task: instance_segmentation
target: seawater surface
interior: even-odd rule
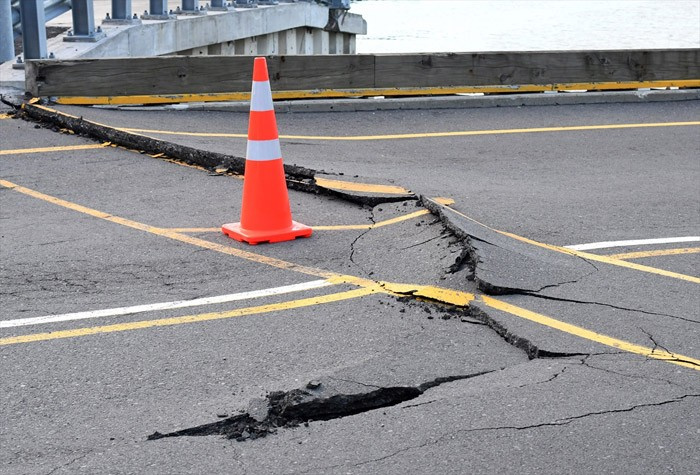
[[[363,0],[352,3],[351,12],[361,14],[368,23],[368,35],[357,37],[357,53],[457,52],[631,49],[700,48],[700,0],[419,0]]]

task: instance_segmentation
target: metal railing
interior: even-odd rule
[[[71,0],[44,0],[43,4],[44,6],[44,17],[46,22],[50,21],[55,18],[71,9]],[[12,0],[11,4],[12,26],[15,38],[21,34],[20,5],[20,0]]]
[[[95,28],[93,0],[0,0],[0,63],[14,58],[14,38],[21,35],[23,44],[23,55],[25,59],[42,59],[47,57],[47,51],[45,23],[72,9],[72,19],[73,27],[67,34],[66,41],[95,41],[104,36],[99,26]],[[318,3],[332,9],[345,10],[350,9],[350,0],[211,0],[211,6],[204,7],[199,0],[180,0],[176,11],[168,10],[168,0],[149,0],[149,11],[144,13],[142,19],[155,19],[162,20],[175,19],[174,14],[206,14],[206,9],[217,10],[227,10],[232,7],[239,8],[255,8],[259,5],[275,5],[279,3],[293,3],[298,2]],[[139,22],[137,15],[132,13],[132,0],[111,0],[111,14],[107,14],[106,22],[122,23]]]

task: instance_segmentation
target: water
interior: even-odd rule
[[[700,48],[700,0],[489,0],[364,0],[352,3],[351,12],[361,14],[368,22],[368,35],[357,37],[357,53],[370,53],[524,51],[612,49]]]

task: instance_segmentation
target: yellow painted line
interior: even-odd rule
[[[123,323],[42,333],[38,333],[2,338],[0,340],[0,346],[78,337],[92,335],[177,325],[217,320],[271,312],[287,310],[324,304],[357,298],[379,292],[377,285],[371,287],[367,287],[326,295],[278,303],[238,309],[229,311],[215,312],[177,317]]]
[[[670,353],[662,349],[655,349],[638,345],[592,331],[548,317],[544,315],[515,306],[488,296],[480,296],[481,300],[490,307],[533,322],[582,338],[624,351],[667,362],[688,368],[700,370],[700,360],[674,353]]]
[[[606,256],[566,248],[542,243],[514,234],[502,231],[497,231],[500,233],[518,240],[524,242],[551,250],[562,253],[580,257],[584,259],[639,271],[654,274],[700,284],[700,278],[634,263]]]
[[[511,134],[559,132],[643,128],[691,126],[700,126],[700,121],[682,122],[640,123],[569,126],[511,129],[496,129],[461,131],[400,134],[368,135],[352,136],[341,136],[279,135],[280,139],[313,140],[344,141],[361,141],[430,138]],[[246,134],[225,133],[189,132],[128,128],[116,128],[118,130],[136,133],[206,137],[235,138],[247,138]]]
[[[466,307],[476,298],[474,294],[450,289],[432,286],[408,284],[384,282],[380,282],[381,287],[391,293],[401,295],[409,295],[420,298],[423,298],[461,307]]]
[[[429,214],[431,213],[427,210],[420,210],[418,211],[372,224],[340,225],[324,225],[312,226],[314,231],[356,230],[366,230],[386,226]],[[196,233],[221,232],[221,227],[209,228],[205,228],[169,228],[170,231],[186,233]]]
[[[646,251],[623,253],[608,255],[609,258],[622,260],[661,256],[678,255],[687,254],[700,253],[700,246],[695,248],[687,248],[669,249]]]
[[[181,233],[200,233],[217,232],[221,232],[221,227],[207,228],[201,227],[199,228],[195,227],[193,228],[166,228],[170,231]]]
[[[445,95],[483,93],[517,93],[555,91],[573,91],[586,90],[590,91],[623,90],[658,87],[663,88],[670,87],[689,88],[700,87],[700,79],[684,80],[635,81],[623,82],[596,82],[510,85],[431,87],[362,88],[277,91],[271,92],[274,100],[360,97],[393,96]],[[223,93],[178,94],[117,96],[59,96],[54,99],[61,104],[84,105],[166,104],[170,103],[246,101],[250,100],[250,92],[221,92]]]
[[[629,262],[608,256],[604,256],[539,242],[519,235],[504,231],[498,230],[483,224],[452,208],[444,207],[452,212],[479,225],[498,233],[512,238],[516,240],[553,251],[583,258],[589,260],[616,266],[635,270],[700,284],[700,278],[643,265]]]
[[[367,230],[386,226],[394,224],[429,214],[431,213],[427,210],[421,210],[414,212],[397,217],[389,219],[372,224],[348,225],[311,226],[315,230]]]
[[[688,126],[696,126],[700,125],[700,121],[683,122],[646,123],[624,124],[587,125],[581,126],[542,127],[538,128],[506,129],[497,129],[464,131],[400,134],[353,136],[284,136],[284,138],[292,139],[364,141],[375,140],[429,138],[468,136],[511,134],[532,133],[557,132],[621,129],[663,127]]]
[[[624,351],[667,362],[688,368],[700,370],[700,360],[661,349],[655,349],[638,345],[619,339],[595,332],[519,307],[485,295],[476,296],[470,293],[430,286],[425,286],[406,284],[382,283],[383,288],[399,294],[409,294],[415,297],[439,301],[462,307],[466,307],[475,300],[479,300],[490,307],[553,329]]]
[[[324,225],[312,226],[313,231],[357,230],[366,230],[386,226],[429,214],[431,213],[427,210],[420,210],[415,212],[372,224],[340,225]],[[216,227],[214,228],[168,228],[171,231],[186,233],[196,233],[221,232],[221,227]]]
[[[204,248],[278,268],[326,278],[332,283],[357,285],[361,288],[350,291],[318,297],[225,312],[219,312],[154,320],[19,336],[0,339],[0,345],[6,345],[89,335],[205,321],[296,308],[349,299],[382,292],[395,295],[408,295],[441,301],[465,307],[475,298],[473,294],[429,286],[376,282],[368,279],[321,270],[209,242],[164,229],[151,226],[115,216],[54,197],[26,188],[5,180],[0,180],[0,186],[60,206],[117,224]],[[639,346],[578,327],[481,295],[482,301],[492,307],[552,328],[626,351],[695,369],[700,369],[700,360]],[[562,248],[555,248],[571,253],[580,252]]]
[[[387,194],[398,194],[396,195],[410,194],[411,191],[399,186],[359,183],[316,177],[315,179],[315,183],[320,186],[336,190],[361,192]]]
[[[11,189],[17,192],[75,211],[123,226],[157,235],[195,246],[278,268],[325,278],[338,277],[339,274],[323,270],[291,263],[283,260],[265,256],[236,248],[215,243],[165,229],[152,226],[116,216],[51,196],[26,188],[5,180],[0,180],[0,186]]]
[[[200,137],[209,137],[232,138],[240,138],[247,139],[247,134],[235,133],[228,133],[220,132],[222,133],[210,132],[194,132],[174,131],[150,129],[129,128],[123,127],[112,127],[118,130],[133,133],[145,134],[170,135]],[[280,135],[279,138],[289,138],[284,136]]]
[[[343,225],[324,225],[312,226],[314,231],[349,230],[364,230],[391,225],[425,215],[430,214],[428,210],[423,209],[415,212],[371,224]],[[212,228],[197,227],[193,228],[167,228],[171,231],[185,233],[196,233],[221,232],[221,227]],[[444,205],[449,205],[454,203],[454,199],[438,197],[433,200]]]
[[[612,258],[608,256],[603,256],[582,251],[569,250],[575,255],[583,258],[589,260],[639,271],[677,279],[693,283],[700,284],[700,278],[653,267],[629,262],[623,260]]]
[[[58,152],[65,151],[86,150],[103,148],[109,145],[104,143],[102,144],[88,144],[82,145],[60,146],[48,147],[5,150],[0,150],[0,155],[12,155],[36,153]]]

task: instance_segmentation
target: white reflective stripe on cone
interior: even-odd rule
[[[256,161],[267,161],[281,159],[282,157],[280,145],[278,138],[273,140],[260,141],[256,140],[248,140],[247,147],[247,152],[246,159]]]
[[[250,111],[266,111],[273,110],[273,104],[270,85],[269,81],[253,81],[252,85],[251,100],[251,104]]]

